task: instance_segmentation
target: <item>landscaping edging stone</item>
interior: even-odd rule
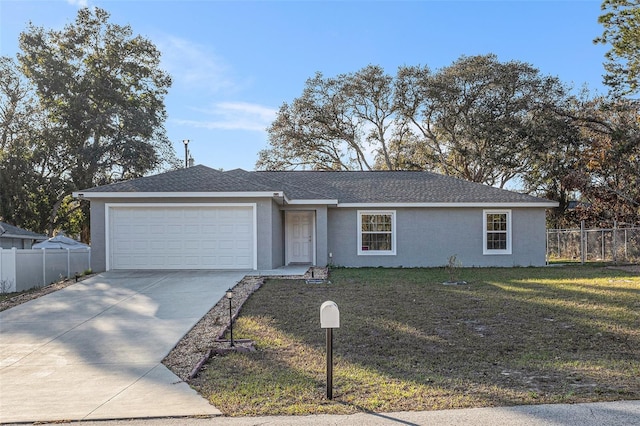
[[[222,339],[229,329],[229,304],[227,299],[223,297],[178,343],[165,358],[162,363],[181,379],[186,382],[194,378],[201,369],[205,369],[208,361],[217,354],[224,355],[230,352],[250,352],[253,350],[245,348],[254,345],[241,343],[244,339],[233,339],[237,346],[235,350],[228,347],[229,341]],[[235,321],[245,301],[264,284],[265,279],[290,279],[295,280],[317,278],[326,279],[328,275],[328,268],[313,267],[303,276],[274,276],[262,277],[246,276],[232,288],[234,295],[232,301],[232,320]]]

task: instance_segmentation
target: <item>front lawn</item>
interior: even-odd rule
[[[331,284],[322,285],[286,280],[270,280],[247,301],[234,327],[234,337],[255,340],[258,351],[212,358],[207,367],[192,384],[227,416],[251,415],[345,413],[367,410],[382,412],[526,404],[640,399],[640,275],[588,265],[567,267],[461,270],[459,277],[470,285],[448,286],[440,284],[449,277],[443,269],[339,269],[331,271]],[[341,327],[334,332],[334,386],[332,402],[325,399],[325,333],[319,325],[319,307],[325,300],[334,300],[340,308]]]

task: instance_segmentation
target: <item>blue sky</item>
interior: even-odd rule
[[[392,75],[400,65],[427,65],[433,70],[449,65],[462,55],[495,53],[501,61],[518,60],[532,64],[544,74],[556,76],[577,88],[587,85],[593,92],[606,93],[601,83],[606,46],[594,45],[591,41],[602,33],[602,27],[597,23],[601,2],[586,0],[559,1],[311,1],[81,0],[0,0],[0,55],[15,56],[18,49],[18,37],[29,23],[51,29],[59,29],[74,21],[78,8],[85,5],[102,7],[111,13],[111,23],[130,24],[134,32],[152,40],[163,54],[163,68],[171,74],[174,82],[166,99],[168,118],[166,129],[179,157],[184,158],[183,139],[191,139],[189,147],[196,163],[227,170],[235,168],[253,169],[259,150],[268,147],[266,130],[280,105],[300,95],[305,81],[319,71],[328,76],[356,71],[370,64],[380,65]]]

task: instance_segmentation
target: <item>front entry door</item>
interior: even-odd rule
[[[314,211],[304,211],[298,212],[288,211],[286,214],[287,248],[287,264],[296,263],[313,263],[314,215]]]

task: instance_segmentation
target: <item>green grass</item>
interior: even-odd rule
[[[547,268],[461,269],[459,278],[470,283],[466,286],[442,286],[448,275],[444,269],[336,269],[331,272],[332,285],[308,285],[302,281],[270,280],[247,301],[234,327],[234,337],[254,339],[257,352],[216,357],[192,384],[226,415],[341,413],[372,411],[427,410],[521,404],[595,401],[640,398],[640,277],[623,271],[591,267],[572,266]],[[334,331],[334,400],[325,399],[325,334],[319,323],[319,306],[326,300],[334,300],[340,308],[341,328]]]

